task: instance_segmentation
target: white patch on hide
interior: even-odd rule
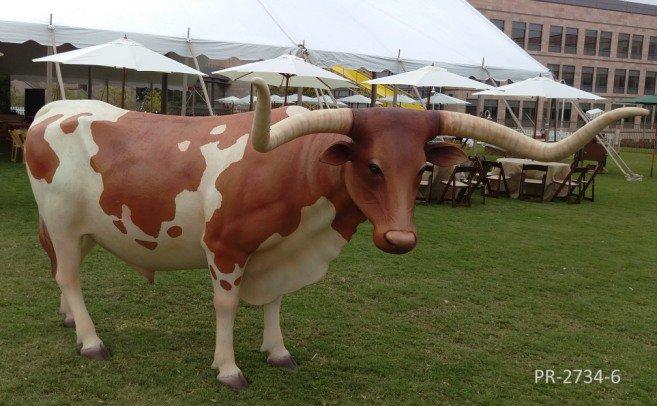
[[[187,140],[179,143],[177,145],[180,151],[183,152],[187,151],[191,142],[192,141]]]
[[[224,124],[223,124],[213,128],[210,132],[211,135],[219,135],[223,133],[226,129],[226,125]]]
[[[303,113],[309,111],[308,109],[301,106],[298,106],[295,105],[287,107],[286,112],[287,116],[291,116]]]

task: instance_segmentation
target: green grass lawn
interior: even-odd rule
[[[301,365],[295,373],[268,367],[259,349],[262,327],[262,309],[242,304],[238,312],[235,335],[236,359],[252,386],[246,391],[234,394],[219,385],[211,368],[215,330],[210,279],[206,270],[160,273],[152,286],[109,253],[97,247],[87,259],[81,276],[87,304],[99,334],[112,353],[110,362],[87,361],[76,354],[74,331],[63,328],[58,314],[59,290],[50,275],[48,259],[37,242],[37,212],[23,167],[2,162],[0,170],[0,404],[51,403],[177,404],[224,403],[447,403],[482,402],[525,404],[531,402],[605,403],[654,402],[657,372],[657,180],[627,183],[615,168],[598,178],[597,202],[574,205],[495,199],[467,208],[452,209],[449,205],[417,207],[416,220],[420,241],[413,253],[396,257],[378,251],[371,242],[371,226],[364,223],[322,282],[284,298],[282,317],[286,344]],[[620,370],[621,383],[534,384],[534,369],[569,369]],[[648,154],[624,153],[633,169],[647,175],[649,162]]]

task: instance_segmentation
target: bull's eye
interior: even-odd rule
[[[371,174],[376,175],[380,175],[382,174],[382,170],[381,169],[378,165],[374,164],[370,164],[369,163],[368,168]]]

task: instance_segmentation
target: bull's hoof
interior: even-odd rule
[[[75,328],[75,321],[72,315],[68,316],[66,316],[62,323],[64,327],[69,328]]]
[[[248,383],[246,379],[240,371],[239,373],[232,375],[224,377],[218,376],[217,379],[222,383],[232,390],[236,391],[248,388]]]
[[[293,357],[289,353],[288,355],[278,358],[267,358],[267,362],[270,366],[284,368],[288,369],[293,370],[297,369],[298,365]]]
[[[81,355],[88,359],[95,360],[103,361],[109,359],[109,353],[108,349],[104,346],[105,345],[101,343],[98,345],[90,348],[82,349],[80,352]]]

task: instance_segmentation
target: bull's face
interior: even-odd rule
[[[417,239],[413,218],[415,198],[423,172],[428,162],[442,166],[457,164],[464,161],[467,157],[456,145],[445,143],[427,144],[435,135],[435,121],[429,120],[425,113],[400,109],[368,109],[366,110],[354,110],[354,122],[349,136],[353,141],[341,141],[334,144],[325,151],[321,158],[322,162],[334,165],[344,165],[344,179],[347,190],[351,198],[374,226],[373,241],[378,248],[388,253],[403,254],[416,247]]]

